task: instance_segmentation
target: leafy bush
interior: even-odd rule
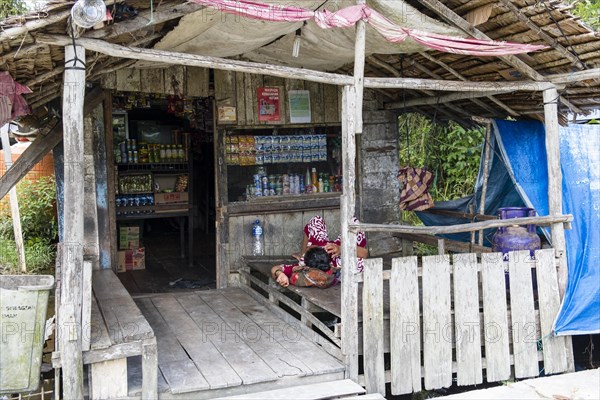
[[[33,239],[25,242],[25,254],[27,273],[46,273],[53,274],[55,262],[56,250],[56,245],[40,239]],[[0,274],[14,274],[18,273],[18,260],[15,242],[9,239],[0,239]]]
[[[34,181],[26,180],[21,181],[17,186],[17,192],[23,236],[25,241],[40,240],[49,243],[55,242],[58,234],[58,227],[55,210],[56,194],[54,177],[49,176],[38,179]],[[14,235],[10,208],[6,202],[0,210],[0,237],[7,239],[14,239]]]
[[[434,123],[424,116],[419,114],[404,114],[399,118],[400,166],[410,165],[416,167],[427,167],[435,176],[433,185],[430,191],[435,201],[441,201],[459,198],[472,193],[478,173],[481,153],[485,132],[484,128],[468,130],[457,124],[442,125]]]
[[[600,29],[600,2],[597,0],[567,0],[567,3],[573,6],[572,11],[571,9],[572,14],[581,18],[581,20],[593,30],[598,32]]]
[[[4,19],[10,16],[21,15],[27,11],[27,7],[25,1],[21,0],[2,0],[0,3],[0,19]]]

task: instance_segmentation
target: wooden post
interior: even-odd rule
[[[84,158],[84,144],[83,111],[85,88],[85,49],[80,46],[66,45],[65,50],[65,65],[63,98],[64,166],[64,205],[64,237],[62,262],[61,291],[59,341],[62,358],[64,398],[83,398],[83,374],[81,324],[82,299],[83,235]]]
[[[341,251],[342,263],[342,317],[342,352],[345,358],[347,378],[358,381],[358,285],[354,278],[357,263],[356,254],[356,234],[349,230],[349,223],[354,215],[355,209],[355,120],[357,106],[354,86],[344,86],[342,94],[342,149],[343,159],[342,163],[343,171],[343,194],[341,198],[341,241],[342,247]]]
[[[560,148],[558,114],[558,108],[559,96],[558,92],[555,88],[544,90],[543,94],[545,121],[545,142],[547,157],[548,179],[548,193],[549,215],[554,216],[562,215],[563,211],[562,202],[562,176],[560,158]],[[554,223],[550,225],[551,231],[552,246],[555,250],[555,256],[558,262],[558,282],[560,298],[563,300],[565,293],[568,276],[568,269],[566,257],[566,245],[564,227],[563,223]],[[574,371],[574,358],[571,337],[567,336],[565,340],[567,359],[568,371]]]
[[[548,193],[549,215],[554,216],[562,215],[562,174],[560,166],[560,146],[559,139],[558,106],[559,97],[557,89],[547,89],[543,93],[545,120],[545,141],[547,156],[548,180]],[[550,225],[551,229],[552,246],[558,259],[558,270],[559,288],[561,299],[564,295],[567,281],[566,247],[564,229],[563,223],[554,223]]]
[[[485,201],[486,197],[489,174],[490,161],[491,153],[491,124],[489,121],[486,125],[486,131],[485,142],[483,171],[481,196],[478,214],[485,214]],[[481,247],[483,245],[484,237],[484,231],[480,229],[478,239],[478,243]]]
[[[10,205],[13,223],[13,227],[18,259],[19,269],[20,273],[27,273],[24,249],[24,245],[22,233],[16,187],[12,187],[9,192]],[[4,157],[4,160],[6,167],[7,174],[12,165],[12,154],[9,140],[8,131],[7,129],[2,129],[1,138]]]
[[[364,80],[365,53],[366,31],[366,25],[365,21],[361,19],[356,23],[355,44],[354,73],[354,81],[356,100],[356,108],[355,127],[356,134],[361,134],[363,131],[362,106],[363,102]],[[357,0],[357,5],[361,5],[365,4],[366,0]]]
[[[116,214],[115,163],[113,151],[114,147],[112,117],[112,96],[110,91],[106,90],[104,94],[103,103],[104,139],[105,154],[106,184],[106,213],[108,220],[103,222],[103,229],[107,229],[110,234],[104,239],[108,244],[109,251],[107,256],[108,260],[101,259],[102,269],[107,265],[116,272],[117,246],[117,242],[114,236],[117,231]]]

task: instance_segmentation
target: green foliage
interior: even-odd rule
[[[478,172],[482,147],[485,134],[484,128],[468,130],[453,122],[448,125],[442,125],[432,122],[424,116],[419,114],[404,114],[399,119],[400,162],[401,166],[410,165],[416,167],[427,167],[435,176],[433,186],[430,191],[435,201],[441,201],[459,198],[472,193]]]
[[[25,241],[43,241],[50,244],[56,240],[58,233],[58,226],[56,218],[55,207],[56,194],[54,177],[42,177],[35,181],[23,180],[17,186],[17,190],[23,236]],[[0,237],[7,239],[14,239],[10,207],[5,203],[0,210]]]
[[[600,2],[597,0],[565,0],[570,5],[574,5],[571,11],[573,15],[580,17],[583,22],[595,31],[600,31]]]
[[[4,19],[10,16],[22,15],[27,11],[27,7],[24,0],[0,0],[0,19]]]
[[[39,274],[44,273],[53,274],[55,262],[56,250],[56,245],[41,239],[33,239],[25,242],[25,254],[27,273],[32,274]],[[0,239],[0,274],[18,274],[18,260],[15,242],[9,239]]]

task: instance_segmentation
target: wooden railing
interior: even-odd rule
[[[531,258],[528,251],[510,252],[508,262],[503,261],[501,253],[447,255],[423,257],[420,264],[417,257],[393,258],[391,270],[383,270],[382,259],[368,259],[362,276],[356,275],[356,281],[362,282],[363,315],[362,322],[364,384],[368,392],[385,393],[385,382],[391,382],[391,391],[394,395],[451,386],[455,375],[457,385],[472,385],[505,380],[511,377],[522,378],[538,376],[541,369],[539,362],[543,360],[543,370],[547,375],[568,370],[566,338],[552,336],[552,326],[560,305],[554,248],[535,252],[535,258]],[[384,361],[384,343],[389,340],[390,368],[386,369]],[[389,284],[389,299],[384,299],[384,286]],[[384,315],[384,304],[389,301],[389,315]]]

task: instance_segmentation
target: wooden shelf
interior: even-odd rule
[[[275,213],[323,209],[336,209],[340,207],[340,197],[343,192],[332,192],[326,193],[298,195],[276,196],[263,197],[255,198],[249,201],[241,202],[230,202],[228,205],[228,212],[230,216],[259,213]]]

